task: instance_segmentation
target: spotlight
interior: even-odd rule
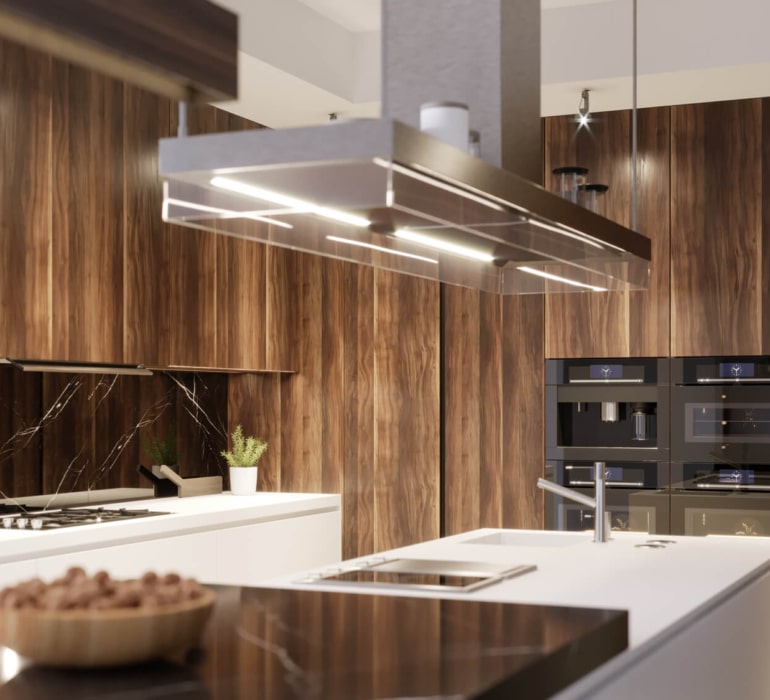
[[[590,120],[589,91],[588,89],[582,89],[581,97],[578,108],[578,120],[580,126],[587,126]]]

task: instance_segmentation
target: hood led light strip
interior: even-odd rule
[[[463,257],[487,263],[493,262],[495,258],[490,254],[470,248],[452,243],[436,237],[428,236],[404,229],[394,231],[394,235],[398,238],[404,239],[439,250],[444,251]]]
[[[313,203],[286,195],[281,193],[268,190],[220,176],[216,176],[210,180],[210,184],[214,186],[258,199],[289,207],[296,213],[308,213],[332,220],[362,228],[368,227],[370,222],[365,218],[347,213],[343,211],[317,205]]]
[[[609,291],[605,288],[580,282],[542,271],[537,269],[526,266],[520,266],[515,269],[537,276],[554,281],[599,292]]]
[[[397,250],[391,249],[360,241],[333,236],[326,236],[327,240],[366,248],[379,251],[386,253],[405,257],[434,264],[438,264],[438,260]]]
[[[164,201],[164,220],[168,220],[167,211],[167,205],[173,205],[194,210],[211,213],[217,213],[225,215],[225,218],[246,218],[290,229],[295,228],[291,224],[264,216],[259,215],[253,212],[239,212],[232,210],[210,206],[173,198],[166,198]]]

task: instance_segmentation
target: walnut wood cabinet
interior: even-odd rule
[[[770,353],[770,165],[770,99],[753,99],[639,110],[638,120],[638,230],[651,238],[653,245],[650,286],[645,292],[552,296],[546,298],[546,357],[696,356]],[[589,168],[589,179],[610,185],[605,215],[628,226],[630,213],[630,112],[599,114],[590,131],[581,130],[567,117],[546,119],[546,171],[561,165],[582,165]]]
[[[177,105],[167,99],[5,41],[0,41],[0,86],[4,102],[0,136],[4,156],[0,163],[0,357],[61,361],[295,371],[296,317],[295,269],[292,252],[209,232],[168,225],[161,220],[161,182],[157,173],[157,139],[175,134]],[[190,134],[257,127],[252,122],[207,106],[190,107]]]

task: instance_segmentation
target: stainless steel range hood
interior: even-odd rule
[[[372,120],[332,121],[324,125],[280,130],[267,129],[161,140],[160,145],[160,172],[164,180],[164,220],[500,294],[639,289],[647,288],[650,257],[650,240],[543,189],[540,185],[428,135],[394,118]],[[457,0],[431,0],[435,12],[456,11]],[[485,2],[464,4],[478,14]],[[384,12],[396,0],[384,0]],[[531,6],[534,0],[514,0]],[[420,3],[403,3],[409,10]],[[456,95],[433,95],[437,100]]]

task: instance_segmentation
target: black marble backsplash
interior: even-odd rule
[[[122,487],[152,487],[151,483],[137,473],[137,465],[154,463],[145,446],[153,439],[175,438],[179,455],[178,472],[185,477],[223,474],[225,465],[219,453],[227,445],[227,375],[214,373],[156,372],[151,376],[141,376],[26,372],[9,365],[0,367],[0,497],[8,498]]]

